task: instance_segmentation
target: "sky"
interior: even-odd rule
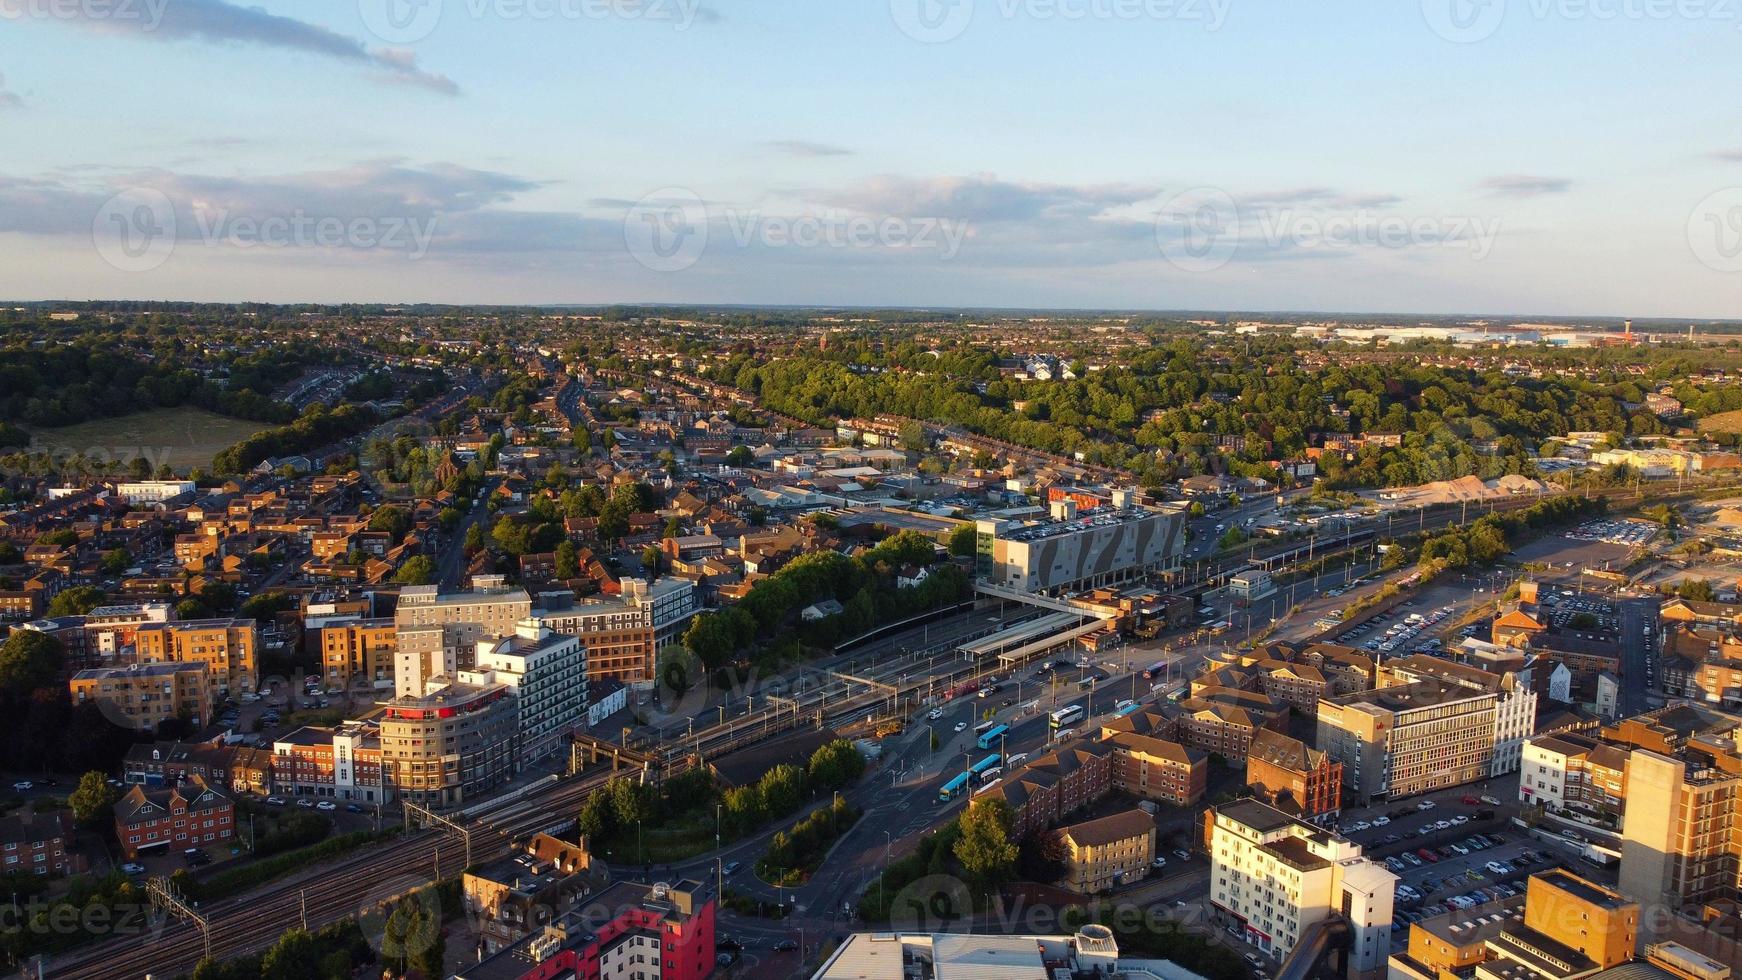
[[[1742,0],[655,0],[0,0],[0,298],[306,302],[669,303],[1359,312],[1708,318],[1742,317],[1742,113],[1733,96]]]

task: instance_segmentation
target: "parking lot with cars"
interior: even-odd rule
[[[1440,791],[1429,796],[1345,811],[1337,824],[1342,832],[1399,877],[1393,926],[1401,936],[1410,924],[1454,908],[1467,907],[1521,892],[1528,875],[1564,863],[1565,855],[1556,855],[1511,823],[1518,786],[1515,775],[1473,785]]]
[[[1442,648],[1442,641],[1434,635],[1438,627],[1454,613],[1456,607],[1447,605],[1420,612],[1411,603],[1402,605],[1364,621],[1337,635],[1334,642],[1376,652],[1388,653],[1437,652]]]

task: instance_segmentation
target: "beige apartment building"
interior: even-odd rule
[[[471,667],[478,642],[514,635],[517,624],[531,613],[531,598],[525,590],[504,588],[502,576],[480,576],[475,578],[472,592],[441,594],[436,586],[411,586],[401,591],[394,617],[397,634],[394,662],[394,689],[397,697],[419,696],[429,680]]]
[[[328,687],[349,688],[354,680],[365,681],[377,688],[391,687],[394,675],[394,657],[398,649],[398,629],[394,619],[377,618],[356,620],[322,626],[316,630],[316,643],[320,653],[323,681]]]
[[[257,623],[251,619],[211,619],[143,624],[135,632],[136,657],[143,663],[199,663],[207,669],[214,697],[234,696],[255,691],[258,683],[258,652],[260,644]]]
[[[1142,809],[1133,809],[1105,817],[1065,827],[1057,832],[1057,839],[1063,849],[1066,872],[1060,884],[1078,894],[1091,895],[1106,892],[1118,884],[1136,881],[1148,875],[1155,852],[1156,827],[1154,817]]]
[[[1734,900],[1742,886],[1742,755],[1738,755],[1738,729],[1732,729],[1725,742],[1690,739],[1688,748],[1674,756],[1641,749],[1631,753],[1626,768],[1627,793],[1624,812],[1620,890],[1638,900],[1679,910],[1718,900]]]
[[[88,702],[98,704],[106,717],[118,724],[143,732],[153,732],[161,721],[185,716],[197,727],[211,722],[215,697],[206,668],[196,663],[161,663],[80,670],[68,681],[71,698],[75,707]]]
[[[1342,765],[1347,788],[1358,800],[1399,799],[1489,778],[1494,758],[1496,726],[1496,693],[1435,680],[1417,682],[1321,700],[1317,720],[1317,745],[1334,762]]]
[[[509,686],[498,683],[473,685],[436,678],[426,683],[424,694],[398,697],[384,703],[378,726],[385,795],[434,809],[450,809],[485,795],[510,780],[515,770],[518,708]]]

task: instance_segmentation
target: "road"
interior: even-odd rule
[[[1618,601],[1622,654],[1619,714],[1624,718],[1649,710],[1648,700],[1651,690],[1658,689],[1661,679],[1657,674],[1656,649],[1660,633],[1657,615],[1659,602],[1648,598],[1629,598]]]

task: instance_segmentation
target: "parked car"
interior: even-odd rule
[[[268,796],[265,801],[266,804],[272,806],[281,807],[286,805],[285,800],[277,796]]]
[[[120,870],[125,874],[129,876],[140,876],[146,874],[146,868],[139,864],[130,862],[121,865]]]
[[[316,803],[316,808],[320,810],[329,812],[337,810],[337,804],[330,800],[322,800]]]

